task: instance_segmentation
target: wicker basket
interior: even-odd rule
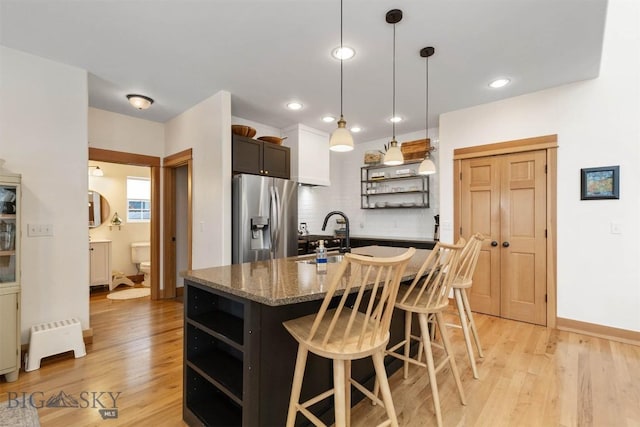
[[[430,146],[430,139],[426,138],[427,139],[422,139],[413,141],[403,142],[400,147],[405,161],[410,160],[416,160],[423,159],[429,150]]]
[[[382,162],[382,155],[383,154],[378,151],[366,151],[364,157],[364,163],[368,165],[374,165],[378,164]]]

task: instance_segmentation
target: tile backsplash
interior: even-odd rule
[[[360,192],[361,168],[365,151],[381,148],[385,140],[357,144],[351,153],[331,153],[331,187],[315,187],[299,186],[298,209],[299,224],[304,221],[310,234],[320,234],[323,221],[326,214],[334,209],[342,211],[349,217],[352,236],[366,236],[432,239],[434,230],[434,215],[438,214],[438,198],[439,178],[438,174],[430,175],[430,209],[360,209]],[[424,132],[398,136],[399,141],[415,140],[424,137]],[[326,231],[330,233],[337,227],[335,220],[339,217],[335,216],[330,219]],[[419,164],[410,166],[417,168]]]

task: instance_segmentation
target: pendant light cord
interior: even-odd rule
[[[395,141],[395,106],[396,76],[396,25],[394,22],[393,29],[393,67],[392,80],[393,78],[392,101],[392,140]]]
[[[343,45],[343,0],[341,0],[340,3],[340,113],[341,119],[343,116],[343,58],[344,54]]]
[[[426,97],[425,106],[426,116],[425,114],[426,129],[425,131],[427,140],[429,137],[428,131],[429,117],[429,57],[426,57]],[[427,158],[429,158],[429,151],[427,151]]]

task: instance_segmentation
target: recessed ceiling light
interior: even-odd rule
[[[290,102],[287,104],[287,108],[291,110],[298,110],[302,109],[303,105],[300,103],[296,101],[292,101],[294,102]]]
[[[345,46],[341,46],[343,47],[338,47],[332,50],[332,56],[340,61],[340,59],[344,60],[348,60],[354,57],[355,55],[355,50],[352,48]]]
[[[351,132],[356,133],[360,132],[362,130],[361,128],[357,126],[354,126],[350,128]]]
[[[329,115],[322,117],[322,121],[326,123],[330,123],[336,120],[336,118],[332,116],[327,116]]]
[[[391,118],[388,120],[394,123],[397,123],[402,121],[403,120],[402,117],[398,116],[395,116]]]
[[[495,80],[490,83],[489,84],[490,87],[495,88],[500,88],[505,86],[510,83],[510,79],[505,78],[501,78]]]

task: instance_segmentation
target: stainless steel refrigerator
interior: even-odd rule
[[[293,256],[297,255],[298,187],[297,182],[278,178],[273,178],[254,175],[241,174],[233,177],[232,184],[232,207],[233,211],[232,220],[233,235],[232,250],[232,260],[233,264]]]

